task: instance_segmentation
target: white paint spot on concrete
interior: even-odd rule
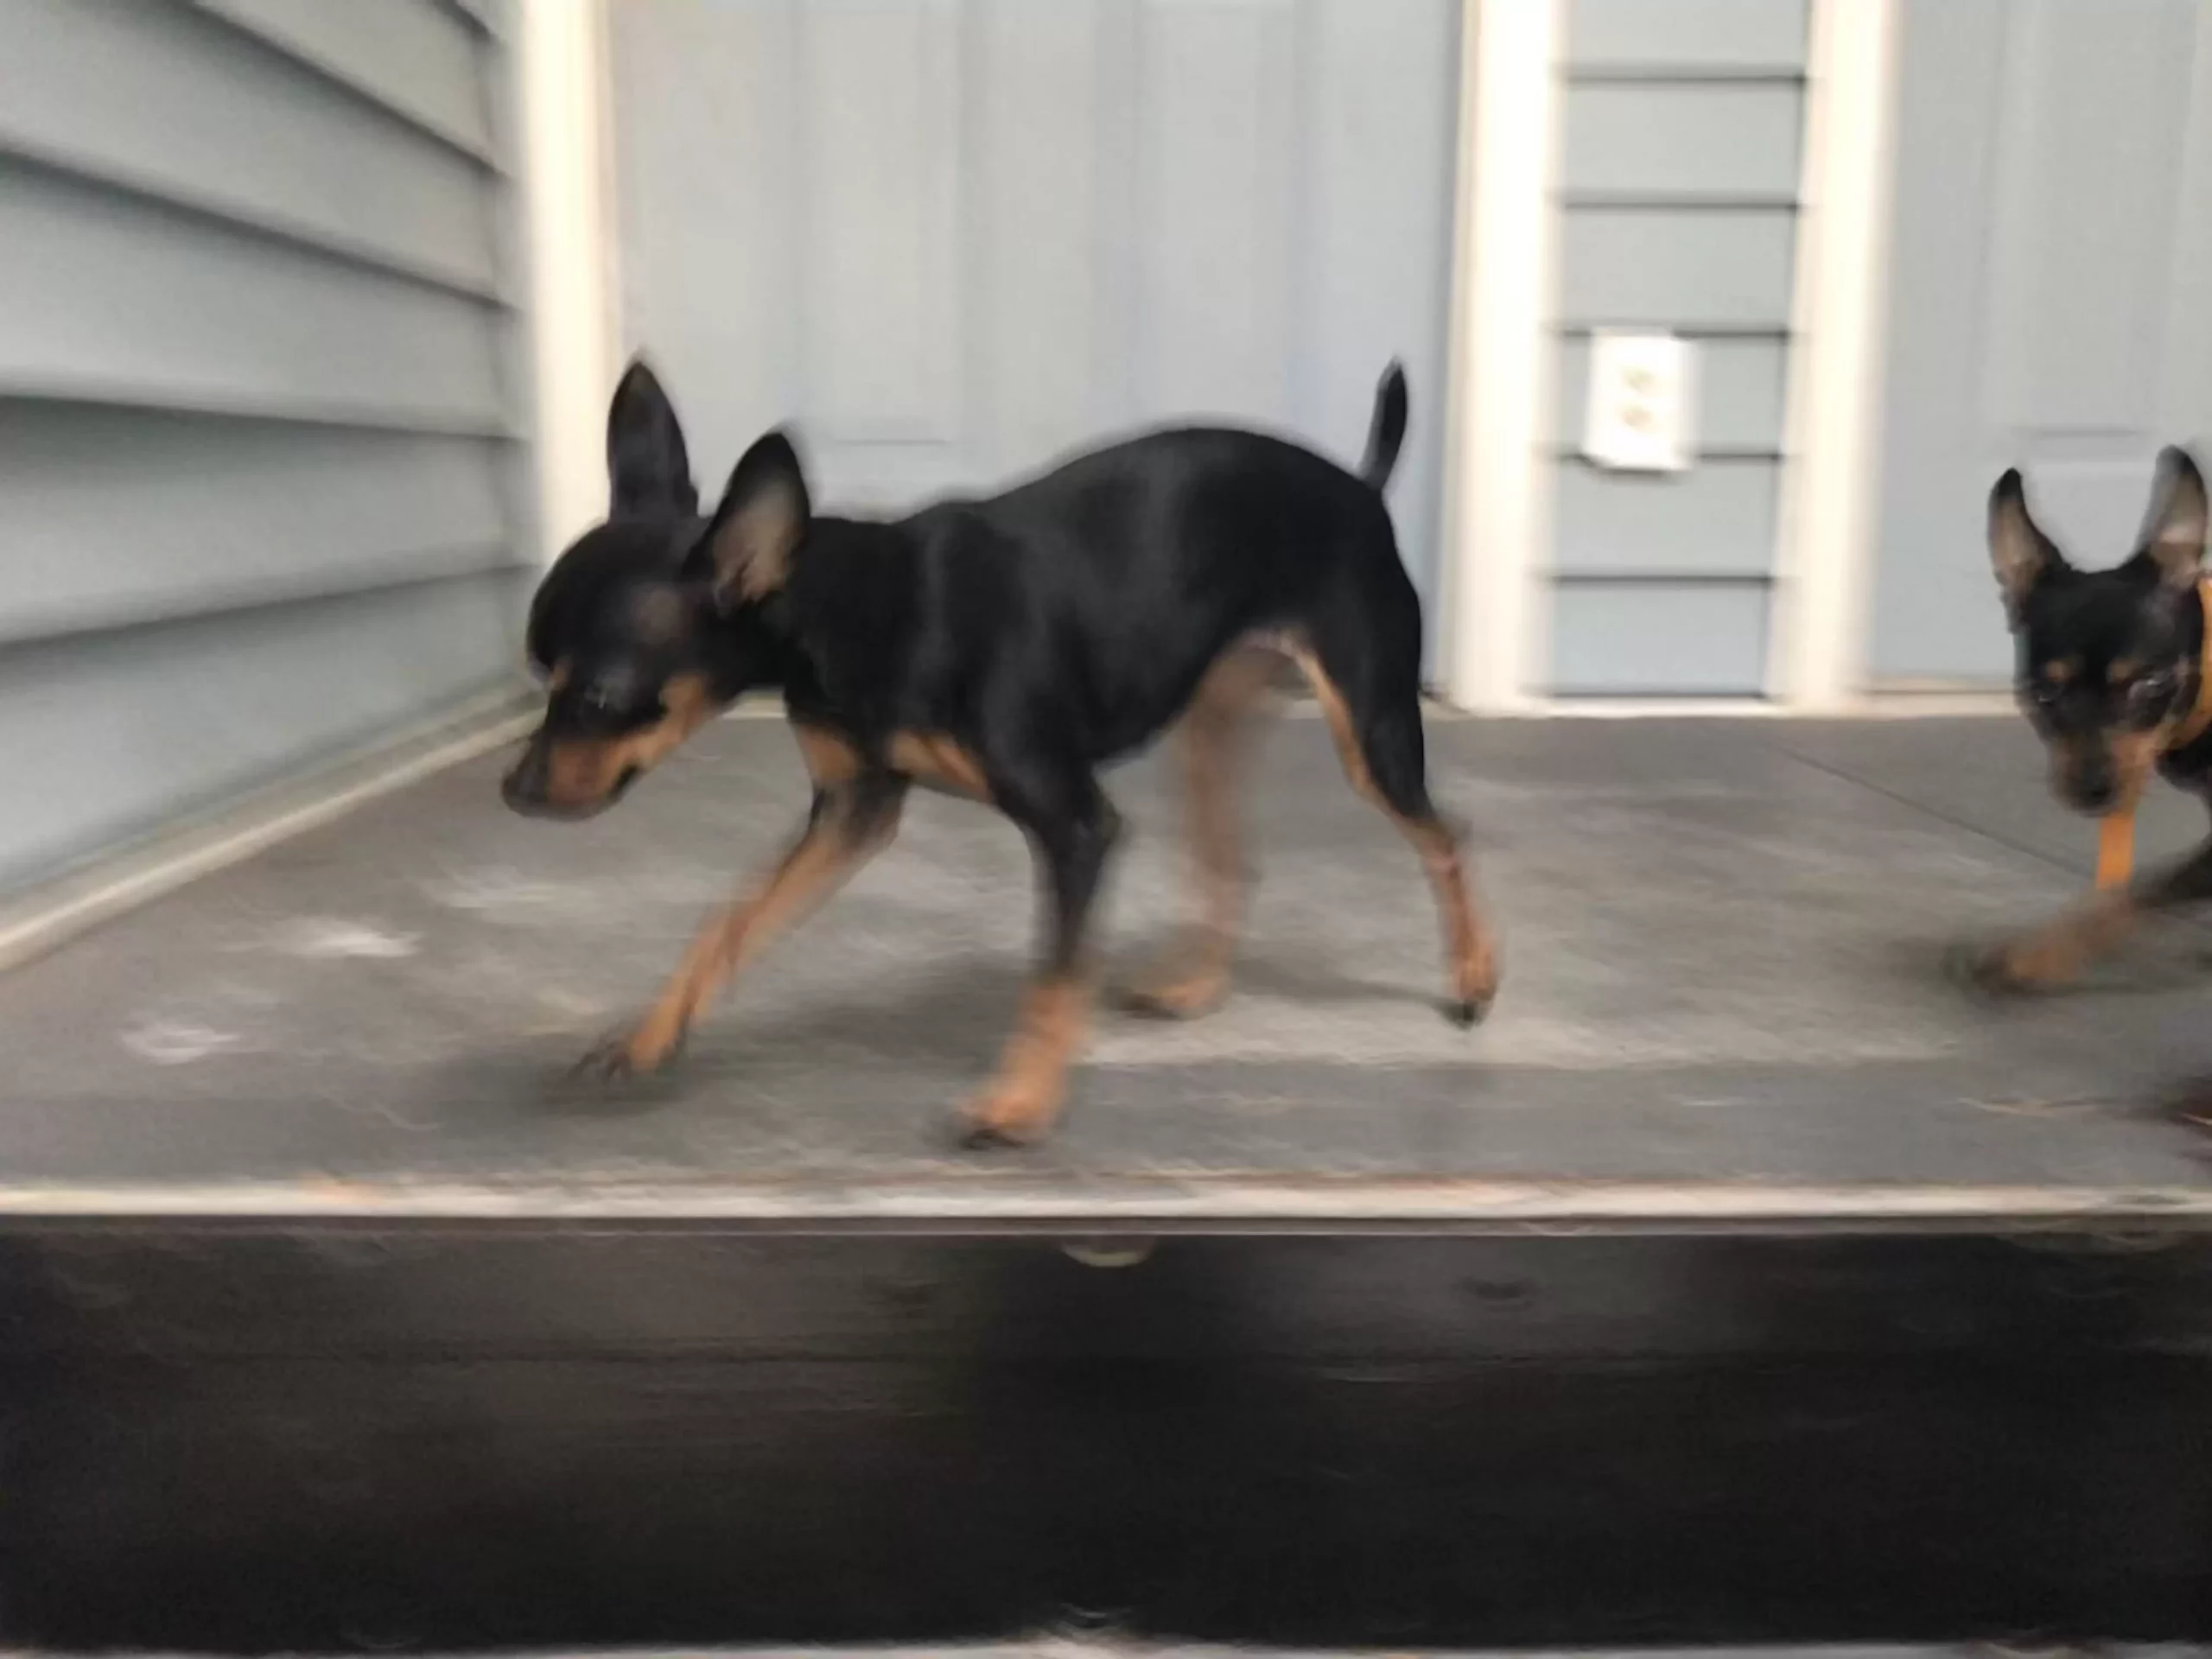
[[[526,1036],[565,1036],[597,1029],[610,1017],[609,1004],[600,999],[584,996],[557,988],[541,990],[537,998],[537,1013],[524,1029]]]
[[[569,889],[561,884],[526,877],[519,871],[504,868],[453,874],[448,879],[430,885],[426,891],[435,901],[450,909],[475,913],[538,910],[560,900]]]
[[[387,931],[370,923],[349,918],[304,918],[281,932],[276,947],[283,953],[308,959],[358,959],[395,960],[413,957],[419,950],[420,935]]]
[[[698,866],[678,866],[592,882],[546,880],[498,868],[453,874],[424,887],[425,895],[436,904],[498,925],[537,928],[634,928],[640,912],[663,906],[687,918],[709,905],[727,901],[738,878],[732,871]]]
[[[223,980],[210,988],[211,997],[239,1009],[269,1010],[278,1007],[283,999],[278,991],[267,985],[236,980]]]
[[[186,1022],[153,1021],[123,1034],[123,1046],[142,1058],[158,1065],[179,1065],[190,1064],[240,1046],[244,1039],[238,1034]]]

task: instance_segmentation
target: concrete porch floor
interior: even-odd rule
[[[2191,1096],[2212,1084],[2212,934],[2168,926],[2076,995],[1993,1007],[1969,1000],[1942,972],[1944,947],[2041,916],[2083,888],[2094,836],[2047,799],[2035,745],[2018,720],[1431,722],[1437,796],[1474,825],[1483,888],[1505,940],[1506,985],[1488,1024],[1464,1033],[1440,1018],[1438,932],[1418,867],[1389,829],[1344,788],[1321,724],[1294,716],[1267,738],[1247,806],[1260,878],[1237,994],[1211,1020],[1180,1027],[1102,1014],[1058,1137],[1020,1154],[955,1150],[946,1114],[987,1068],[1007,1027],[1031,939],[1032,876],[1019,835],[982,809],[921,798],[898,845],[739,986],[667,1078],[610,1087],[564,1075],[588,1042],[647,1000],[708,908],[778,846],[805,807],[804,777],[779,721],[723,721],[600,821],[556,827],[511,817],[493,789],[502,756],[472,763],[191,887],[0,980],[0,1211],[20,1215],[593,1216],[914,1225],[1700,1224],[2212,1222],[2212,1140],[2188,1122]],[[1141,962],[1179,912],[1179,810],[1163,766],[1143,760],[1109,785],[1132,831],[1103,912],[1105,959],[1116,971]],[[2145,817],[2146,857],[2190,844],[2201,811],[2166,791]]]

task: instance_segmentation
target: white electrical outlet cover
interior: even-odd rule
[[[1594,464],[1619,470],[1675,474],[1688,469],[1694,446],[1695,351],[1690,342],[1672,334],[1600,332],[1592,334],[1583,453]]]

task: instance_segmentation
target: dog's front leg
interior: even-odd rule
[[[1093,780],[1086,777],[1027,800],[1028,792],[995,788],[995,797],[1028,831],[1048,913],[1042,958],[1024,993],[1017,1021],[992,1079],[964,1110],[961,1121],[963,1141],[971,1147],[1028,1143],[1049,1131],[1065,1098],[1067,1071],[1085,1031],[1092,993],[1087,938],[1088,921],[1105,864],[1119,830],[1118,817]]]
[[[719,913],[703,929],[650,1010],[634,1027],[610,1036],[588,1053],[578,1067],[609,1076],[656,1071],[677,1051],[699,1010],[781,930],[800,920],[834,893],[895,836],[906,788],[903,779],[867,774],[818,788],[806,827],[784,856],[745,899]]]
[[[1974,963],[1974,978],[1992,988],[2013,991],[2052,990],[2072,982],[2092,963],[2114,951],[2145,916],[2212,898],[2212,839],[2186,858],[2141,878],[2124,888],[2099,893],[2046,925],[2004,941],[1982,954]]]

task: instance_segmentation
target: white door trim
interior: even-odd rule
[[[1562,99],[1558,67],[1564,0],[1469,0],[1464,15],[1446,444],[1442,639],[1447,697],[1459,708],[1495,712],[1529,709],[1547,659],[1548,612],[1544,581],[1551,506],[1547,438],[1551,416],[1558,224],[1554,189]]]
[[[615,219],[611,185],[610,66],[605,0],[529,0],[518,8],[524,143],[522,181],[527,228],[531,355],[533,366],[540,556],[549,563],[581,531],[603,517],[606,505],[605,412],[617,372],[620,335],[616,322]]]
[[[1769,669],[1770,693],[1795,712],[1834,714],[1864,708],[1867,700],[1867,621],[1879,514],[1879,417],[1884,390],[1888,265],[1897,88],[1898,0],[1814,0],[1785,444],[1786,454]]]

